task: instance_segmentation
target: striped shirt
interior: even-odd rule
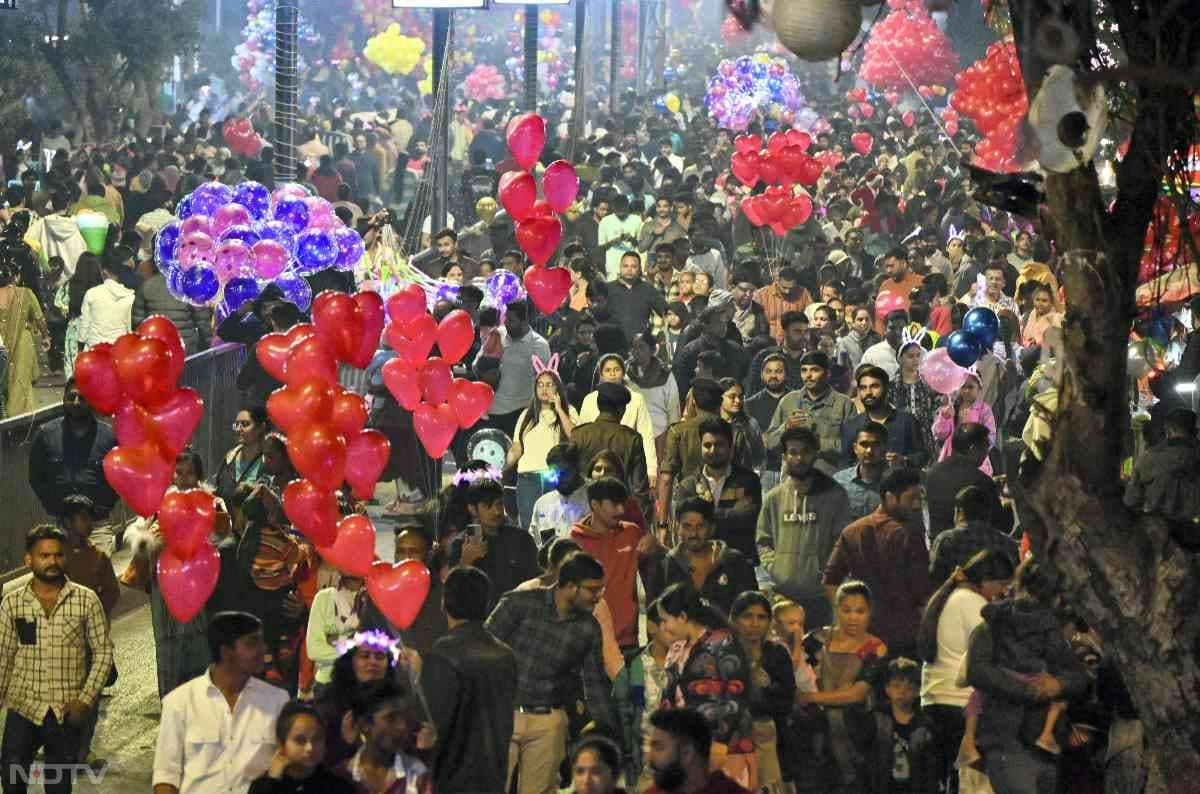
[[[792,301],[787,300],[780,293],[777,284],[770,284],[757,290],[753,295],[753,300],[763,307],[769,324],[771,334],[778,344],[783,344],[784,338],[784,332],[781,321],[784,314],[793,311],[803,311],[812,301],[811,295],[805,287],[798,287],[797,299]]]

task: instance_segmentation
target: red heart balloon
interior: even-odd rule
[[[535,113],[525,113],[512,118],[506,129],[506,139],[508,147],[520,169],[529,170],[536,163],[545,145],[546,130],[545,121]]]
[[[137,515],[150,516],[157,511],[167,488],[171,483],[174,475],[174,459],[168,460],[162,456],[160,448],[152,443],[129,447],[115,447],[106,454],[102,465],[106,481]]]
[[[427,313],[404,325],[398,325],[394,322],[389,323],[385,331],[387,342],[403,359],[411,364],[417,364],[427,359],[436,341],[438,326],[432,316]]]
[[[319,294],[313,302],[312,309],[317,335],[338,361],[348,361],[357,353],[364,330],[364,320],[361,309],[352,297],[345,293],[327,290]]]
[[[458,362],[469,350],[474,341],[474,330],[471,317],[465,310],[457,309],[447,314],[438,325],[437,340],[437,345],[443,359],[452,364]]]
[[[275,390],[269,395],[266,406],[269,417],[274,425],[286,434],[301,425],[315,423],[319,424],[329,422],[333,411],[335,399],[334,387],[320,380],[313,379],[294,385],[289,385]]]
[[[790,228],[805,224],[811,217],[813,210],[813,205],[811,199],[806,195],[802,194],[792,198],[789,203],[784,222],[784,225]]]
[[[873,137],[870,133],[864,132],[856,132],[851,137],[851,143],[855,150],[860,154],[864,155],[869,154],[873,146]]]
[[[445,403],[435,406],[422,402],[415,409],[413,419],[415,432],[430,458],[439,459],[444,455],[453,439],[459,424],[454,411]]]
[[[537,198],[537,185],[532,175],[526,171],[508,171],[501,176],[498,185],[498,196],[501,204],[515,222],[519,222],[528,217]]]
[[[112,344],[102,343],[77,355],[74,367],[74,378],[79,391],[93,409],[105,415],[113,414],[124,401],[124,392],[118,379],[115,364],[111,355]]]
[[[343,518],[336,526],[336,538],[330,546],[318,547],[318,552],[323,560],[329,563],[344,574],[359,577],[366,577],[375,559],[376,531],[368,517],[363,515],[355,514]]]
[[[482,382],[471,381],[461,378],[455,378],[452,384],[449,403],[452,408],[459,427],[466,429],[471,427],[489,411],[494,397],[492,386]]]
[[[776,220],[771,223],[770,227],[775,234],[780,237],[785,236],[788,230],[788,227],[784,225],[783,221]]]
[[[375,430],[362,430],[348,442],[345,476],[356,498],[365,500],[373,498],[375,486],[387,465],[390,455],[390,442],[383,434]]]
[[[422,394],[425,401],[432,405],[440,405],[448,399],[453,376],[449,364],[441,358],[435,357],[425,362],[421,369],[419,381]]]
[[[186,559],[181,559],[169,548],[165,548],[157,560],[157,585],[172,616],[181,623],[189,623],[198,615],[215,590],[220,572],[220,555],[212,545],[205,541],[195,555]]]
[[[557,310],[569,295],[571,284],[571,274],[565,267],[545,267],[541,265],[534,265],[526,269],[524,276],[524,287],[538,311],[544,314],[550,314]]]
[[[163,342],[167,347],[171,363],[168,376],[172,383],[177,383],[183,372],[185,357],[185,349],[177,328],[172,321],[162,315],[154,315],[145,319],[136,330],[137,335],[145,339],[157,339]]]
[[[534,218],[553,219],[557,218],[557,214],[546,200],[540,200],[535,201],[528,218]]]
[[[771,134],[767,140],[767,151],[772,154],[776,154],[787,145],[787,139],[783,133],[776,132]]]
[[[343,389],[334,393],[331,412],[329,422],[337,432],[349,439],[357,434],[365,427],[368,417],[368,413],[364,399],[357,394]]]
[[[801,184],[807,186],[812,186],[817,184],[824,170],[824,166],[820,160],[806,155],[804,160],[799,167],[797,175],[797,181]]]
[[[757,227],[764,225],[768,221],[763,216],[763,209],[759,200],[762,196],[751,196],[743,199],[740,206],[743,214],[750,223]]]
[[[170,550],[181,560],[191,559],[200,550],[213,530],[215,519],[215,502],[212,494],[201,489],[192,489],[183,491],[169,491],[163,498],[158,513],[159,527],[162,534],[165,547]]]
[[[752,188],[757,184],[760,178],[759,169],[760,156],[757,151],[747,152],[739,151],[731,156],[731,169],[734,176],[743,184]]]
[[[579,190],[579,178],[573,165],[565,160],[556,160],[548,165],[542,175],[542,188],[545,199],[552,209],[557,212],[566,212],[576,198]]]
[[[335,542],[339,517],[337,498],[333,491],[319,488],[310,480],[293,480],[285,486],[283,494],[283,508],[288,519],[295,528],[309,538],[318,546],[328,546]]]
[[[790,186],[790,183],[797,181],[806,163],[810,159],[799,146],[789,145],[781,149],[777,156],[782,174],[789,178],[783,183]]]
[[[402,287],[387,300],[386,306],[388,318],[394,323],[403,326],[415,320],[427,311],[427,299],[426,294],[421,286],[413,282]]]
[[[875,113],[875,107],[868,103],[864,102],[859,105],[860,114],[865,118],[869,119],[873,117]]]
[[[148,409],[127,400],[114,414],[113,428],[119,444],[123,446],[137,446],[148,443],[158,445],[164,458],[172,461],[185,448],[202,419],[204,404],[198,393],[189,387],[177,390],[164,404]]]
[[[807,152],[812,143],[812,137],[808,132],[796,129],[790,129],[784,134],[790,145],[798,146],[802,152]]]
[[[862,88],[856,88],[847,92],[847,97],[857,102],[863,102],[866,98],[866,90]]]
[[[418,560],[408,560],[394,565],[381,561],[374,562],[369,569],[366,581],[368,596],[390,622],[403,631],[407,629],[417,617],[429,593],[431,578],[428,568]]]
[[[346,457],[346,443],[344,437],[326,423],[308,423],[298,427],[288,433],[287,446],[290,459],[297,471],[319,488],[330,492],[340,488],[344,481]]]
[[[400,358],[395,358],[386,362],[382,368],[383,381],[398,404],[408,411],[414,410],[421,400],[420,377],[420,371],[408,362]]]
[[[347,362],[356,368],[362,369],[368,366],[376,353],[386,318],[382,299],[378,293],[371,291],[361,291],[353,297],[362,314],[363,320],[363,331],[354,354]]]
[[[765,184],[771,185],[776,184],[780,181],[780,168],[779,163],[774,154],[767,152],[760,156],[759,163],[759,174]]]
[[[262,367],[271,377],[280,382],[284,381],[284,372],[286,360],[292,346],[287,334],[278,332],[272,332],[261,337],[255,345],[255,356]]]
[[[902,116],[901,120],[905,127],[910,128],[914,126],[916,119],[915,113],[912,111],[906,111]]]
[[[560,221],[556,218],[546,218],[530,217],[516,225],[516,240],[518,245],[534,264],[544,264],[552,258],[561,241],[562,229]]]
[[[158,339],[145,339],[132,333],[121,336],[113,345],[112,358],[115,365],[118,381],[126,394],[137,403],[147,406],[161,404],[175,392],[177,379],[172,376],[173,366],[169,345]]]
[[[759,135],[753,134],[743,134],[735,137],[734,141],[734,145],[737,152],[753,152],[757,153],[762,147],[762,141]]]
[[[333,355],[319,336],[310,336],[294,345],[288,355],[284,368],[284,382],[290,385],[298,384],[308,380],[319,380],[332,385],[338,383],[338,374],[337,365]]]

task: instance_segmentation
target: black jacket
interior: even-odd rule
[[[608,307],[613,319],[625,332],[627,338],[632,339],[646,330],[652,313],[656,313],[662,316],[666,314],[666,301],[662,294],[648,282],[640,278],[636,283],[630,286],[619,280],[609,283],[609,300]]]
[[[717,606],[723,615],[729,614],[734,599],[743,592],[757,590],[758,586],[753,564],[744,554],[718,540],[718,555],[716,563],[706,578],[699,592],[700,596]],[[651,581],[647,582],[647,602],[654,601],[668,586],[678,583],[692,584],[692,574],[687,555],[677,547],[662,554],[655,564]]]
[[[438,735],[433,774],[435,790],[440,794],[474,794],[478,792],[502,792],[507,788],[508,752],[512,734],[517,671],[513,650],[493,636],[480,622],[470,622],[457,627],[435,643],[422,665],[422,685]]]
[[[106,481],[102,466],[105,455],[116,446],[115,436],[109,425],[93,420],[92,428],[82,436],[77,436],[69,430],[64,417],[49,421],[39,429],[31,447],[29,457],[29,478],[31,486],[48,515],[57,518],[61,511],[62,500],[68,495],[83,494],[92,499],[98,516],[106,516],[117,502],[117,495]]]
[[[954,454],[931,467],[926,476],[926,490],[929,515],[929,533],[931,541],[941,533],[954,527],[955,496],[963,488],[974,484],[994,495],[998,506],[998,492],[994,481],[980,470],[976,465],[962,455]],[[999,529],[1005,529],[994,521],[992,525]]]

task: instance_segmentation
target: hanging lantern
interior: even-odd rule
[[[861,18],[860,5],[842,0],[775,0],[773,12],[774,24],[780,43],[800,58],[807,61],[822,61],[837,58],[852,43],[860,28]]]

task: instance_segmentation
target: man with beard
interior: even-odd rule
[[[627,196],[618,194],[612,198],[610,205],[612,211],[599,222],[597,236],[598,247],[605,252],[605,278],[610,281],[616,281],[622,274],[624,256],[631,254],[636,255],[635,247],[642,224],[640,215],[630,212],[630,203]]]
[[[36,752],[42,748],[46,766],[73,766],[78,762],[81,731],[105,684],[113,664],[113,651],[107,617],[99,597],[91,590],[66,579],[66,535],[57,527],[41,524],[26,535],[24,561],[33,576],[26,586],[9,591],[0,602],[0,698],[7,710],[0,756],[5,790],[25,790],[17,782],[35,777],[30,768]],[[48,792],[71,792],[70,772],[63,771],[64,780],[57,785],[47,781]]]
[[[905,310],[909,305],[912,291],[920,287],[924,278],[911,270],[908,255],[908,250],[903,247],[897,247],[888,251],[883,260],[887,275],[880,286],[879,293],[889,292],[901,300]],[[884,333],[887,317],[881,318],[876,318],[876,332]]]
[[[854,443],[854,451],[857,463],[835,472],[832,479],[847,491],[850,505],[850,520],[856,520],[874,511],[880,504],[879,487],[887,465],[885,455],[888,434],[884,425],[868,421],[859,431]]]
[[[644,254],[649,252],[660,243],[672,243],[684,236],[685,232],[674,220],[672,212],[672,203],[669,197],[661,196],[656,200],[654,207],[655,216],[645,221],[642,225],[638,235],[637,244],[638,250]]]
[[[834,391],[828,381],[831,362],[826,354],[819,351],[811,351],[802,358],[800,368],[804,387],[788,394],[779,402],[765,433],[765,442],[768,447],[777,447],[783,430],[798,427],[809,427],[816,433],[821,445],[821,452],[835,460],[840,457],[842,429],[845,423],[855,415],[854,403],[847,397]]]
[[[891,379],[895,379],[900,371],[898,352],[903,340],[903,334],[909,323],[908,312],[902,308],[888,313],[885,319],[885,327],[882,340],[864,350],[858,366],[871,365],[880,368],[886,372]]]
[[[619,257],[619,278],[609,284],[610,296],[608,308],[613,320],[624,330],[627,339],[632,339],[646,330],[652,313],[662,316],[666,313],[667,304],[664,296],[642,277],[642,262],[639,253],[629,251]],[[683,394],[682,383],[679,388]]]
[[[873,366],[860,366],[856,380],[859,398],[864,406],[864,412],[848,419],[842,427],[842,466],[851,465],[855,460],[853,445],[859,433],[868,422],[880,423],[886,428],[888,441],[885,458],[889,467],[911,466],[919,468],[928,461],[929,451],[924,449],[917,423],[912,414],[892,407],[889,400],[890,378],[884,370]]]
[[[785,379],[784,383],[786,391],[794,391],[803,387],[803,380],[801,374],[801,362],[805,354],[815,348],[815,341],[810,330],[810,321],[804,311],[793,311],[784,315],[781,322],[784,330],[784,341],[782,346],[773,346],[758,353],[751,364],[748,382],[751,392],[755,391],[761,382],[760,375],[762,363],[769,355],[781,355],[785,368]]]
[[[780,353],[771,353],[764,359],[761,372],[763,389],[751,395],[744,403],[744,411],[755,420],[760,428],[769,427],[778,405],[787,392],[785,380],[786,376],[786,358]],[[781,464],[781,458],[776,445],[768,445],[765,462],[762,468],[761,476],[764,493],[779,484]]]
[[[649,794],[750,794],[746,790],[719,771],[710,771],[709,759],[712,740],[706,717],[691,709],[661,709],[651,714],[650,721],[653,731],[649,738],[646,761],[653,776],[654,786],[648,789]]]
[[[803,312],[812,301],[810,293],[806,288],[796,285],[800,274],[791,267],[783,267],[778,271],[775,282],[755,291],[753,300],[762,306],[768,320],[771,334],[778,344],[784,344],[785,336],[783,321],[786,315],[792,312]]]
[[[809,626],[824,626],[831,624],[833,613],[822,586],[821,573],[838,536],[847,523],[849,504],[846,492],[830,478],[814,468],[819,450],[819,439],[810,428],[797,427],[783,431],[781,441],[786,480],[766,495],[758,520],[756,538],[761,564],[772,581],[770,588],[797,603],[805,609]]]
[[[755,534],[759,511],[762,504],[762,489],[758,476],[749,469],[733,462],[734,433],[731,425],[723,419],[714,417],[704,420],[699,426],[702,464],[698,471],[682,479],[673,490],[673,496],[677,505],[693,498],[699,498],[713,505],[717,539],[737,550],[751,560],[756,558]]]

